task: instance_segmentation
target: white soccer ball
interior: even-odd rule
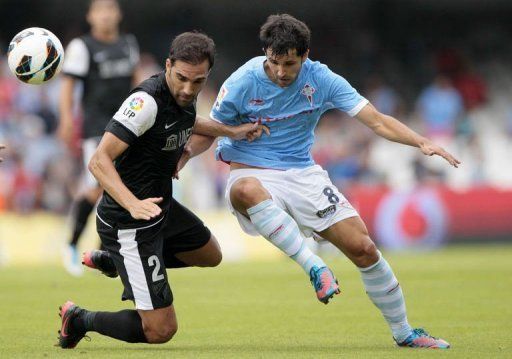
[[[42,28],[35,27],[28,28],[18,33],[12,40],[9,45],[7,56],[8,56],[8,64],[11,71],[18,79],[26,83],[33,84],[41,84],[47,82],[60,72],[64,59],[64,51],[61,43],[57,37],[49,31]]]

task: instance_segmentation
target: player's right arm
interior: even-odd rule
[[[4,149],[6,146],[2,144],[0,144],[0,150]],[[0,157],[0,162],[4,161],[2,160],[4,159]]]
[[[128,211],[134,219],[150,220],[160,215],[161,210],[158,204],[163,200],[161,197],[155,198],[138,199],[124,184],[113,163],[124,151],[149,129],[154,125],[158,109],[154,98],[145,92],[140,91],[132,94],[126,99],[107,126],[106,131],[100,143],[89,164],[89,169],[107,193],[120,205]],[[137,102],[139,106],[133,107],[132,102]]]
[[[59,115],[60,119],[59,126],[57,132],[60,139],[66,143],[69,143],[72,137],[73,131],[73,94],[75,82],[75,78],[68,76],[63,76],[61,83],[60,97],[59,102]]]
[[[59,126],[57,130],[58,135],[64,142],[69,143],[73,134],[73,120],[74,98],[74,90],[76,81],[84,78],[89,73],[89,52],[83,40],[79,38],[72,40],[66,49],[66,54],[63,66],[63,76],[61,84],[59,103],[59,115],[60,119]]]
[[[161,202],[163,198],[148,198],[140,201],[124,184],[117,171],[114,166],[113,161],[121,155],[129,146],[129,145],[110,132],[105,133],[96,151],[90,161],[88,167],[91,172],[103,188],[116,202],[128,211],[134,219],[138,219],[149,220],[156,217],[161,214],[161,208],[156,204]]]

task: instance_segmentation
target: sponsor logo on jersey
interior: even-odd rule
[[[249,102],[250,105],[256,106],[260,106],[264,104],[264,100],[262,99],[251,99]]]
[[[138,111],[141,109],[142,109],[144,102],[142,98],[138,97],[133,97],[129,104],[129,105],[132,110]]]
[[[220,108],[220,106],[223,100],[228,93],[228,91],[226,87],[224,86],[222,86],[218,94],[217,99],[215,105],[216,108]]]
[[[336,210],[336,205],[334,204],[322,210],[317,211],[316,215],[320,218],[323,218],[328,217],[334,214]]]
[[[306,84],[301,91],[301,94],[305,96],[309,102],[312,107],[313,107],[313,95],[316,91],[315,88],[308,84]]]
[[[172,151],[184,145],[185,145],[192,133],[192,128],[187,128],[189,129],[181,130],[177,135],[175,134],[171,135],[167,138],[166,143],[166,145],[160,150],[167,151]]]

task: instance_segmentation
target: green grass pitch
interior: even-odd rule
[[[288,260],[236,264],[226,263],[217,268],[202,269],[198,268],[171,270],[169,274],[179,323],[179,331],[172,341],[164,345],[135,345],[116,341],[91,332],[91,342],[83,340],[75,350],[63,350],[54,346],[59,326],[58,307],[68,298],[89,309],[113,311],[131,307],[131,303],[120,302],[121,285],[119,280],[111,280],[90,271],[81,279],[74,279],[57,267],[0,268],[0,358],[43,358],[239,358],[243,357],[262,358],[418,358],[428,357],[479,358],[512,357],[512,246],[474,247],[452,247],[434,252],[399,254],[386,254],[404,289],[411,324],[424,327],[436,336],[440,336],[452,343],[452,349],[445,351],[398,348],[394,345],[384,320],[366,297],[357,271],[345,258],[326,258],[340,280],[342,291],[328,306],[317,302],[308,279],[298,266]]]

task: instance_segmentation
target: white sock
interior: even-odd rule
[[[268,199],[247,210],[251,221],[254,225],[260,234],[300,265],[309,276],[312,266],[323,267],[327,266],[322,259],[313,253],[306,244],[301,235],[297,224],[290,215],[280,208],[270,199]]]
[[[394,337],[399,343],[411,334],[412,329],[408,322],[404,297],[400,286],[391,268],[387,262],[379,252],[379,261],[371,266],[366,268],[359,268],[368,296],[375,305],[380,310],[391,329]]]

